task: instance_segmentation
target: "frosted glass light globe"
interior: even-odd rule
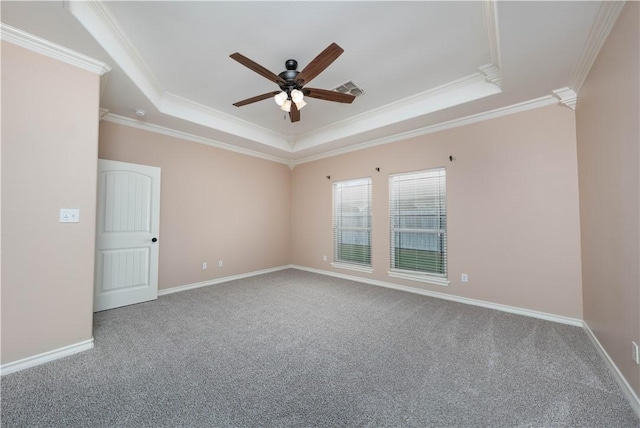
[[[288,96],[286,92],[284,91],[282,91],[274,96],[274,99],[277,105],[282,106],[285,101],[287,100]]]

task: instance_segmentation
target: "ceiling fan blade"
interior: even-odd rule
[[[297,107],[295,103],[292,102],[291,104],[291,108],[289,114],[291,122],[296,122],[300,120],[300,112]]]
[[[237,107],[243,106],[249,104],[266,99],[270,98],[274,96],[280,92],[281,91],[274,91],[267,93],[263,94],[250,98],[234,103],[233,105]]]
[[[277,75],[260,65],[248,58],[236,52],[230,55],[230,57],[253,71],[259,74],[273,82],[280,84],[286,83],[286,81]]]
[[[298,75],[295,82],[300,86],[303,86],[308,83],[324,70],[345,51],[335,43],[332,43],[309,63]]]
[[[335,102],[346,103],[352,103],[356,96],[350,94],[346,94],[334,91],[314,88],[303,88],[303,92],[305,96],[322,100]]]

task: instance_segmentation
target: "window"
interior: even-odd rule
[[[371,178],[358,179],[338,182],[333,183],[333,223],[334,245],[334,262],[331,266],[347,268],[368,272],[372,272],[371,265]]]
[[[427,282],[439,285],[448,285],[447,274],[446,192],[446,175],[444,167],[426,171],[394,175],[390,176],[390,203],[391,267],[390,276]]]

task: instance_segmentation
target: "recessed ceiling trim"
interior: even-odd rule
[[[104,108],[99,108],[99,121],[102,121],[104,117],[109,111],[108,109]]]
[[[250,156],[288,165],[292,169],[298,165],[322,159],[392,143],[441,131],[530,110],[558,104],[558,99],[554,96],[549,95],[512,105],[416,129],[400,133],[320,154],[294,160],[282,158],[243,148],[169,128],[109,113],[105,109],[101,109],[101,120],[127,126],[202,144]]]
[[[258,126],[249,122],[239,119],[218,111],[210,107],[200,104],[188,99],[166,91],[163,96],[160,111],[171,116],[229,133],[272,147],[289,152],[292,150],[285,135]]]
[[[71,13],[104,49],[131,79],[152,104],[157,107],[160,103],[163,91],[163,87],[147,66],[131,41],[111,13],[98,1],[64,1],[64,8]]]
[[[483,73],[475,73],[465,77],[379,108],[300,136],[297,140],[294,151],[299,151],[375,129],[451,107],[499,93],[501,89],[497,86],[486,81]]]
[[[291,161],[280,157],[266,154],[252,150],[243,148],[211,139],[165,127],[110,113],[107,113],[101,117],[103,121],[114,123],[139,129],[164,135],[176,138],[206,145],[226,150],[245,155],[263,159],[283,164],[290,165]]]
[[[577,95],[575,91],[567,87],[562,88],[558,89],[552,91],[553,96],[558,100],[560,104],[573,110],[575,110],[577,102]]]
[[[452,120],[404,132],[339,149],[319,154],[298,159],[292,162],[293,167],[301,164],[365,149],[381,145],[388,144],[457,127],[463,126],[508,115],[557,104],[558,100],[554,97],[550,95],[512,105]]]
[[[499,88],[484,81],[487,77],[480,73],[452,82],[400,101],[295,138],[296,144],[291,148],[289,139],[285,135],[274,132],[165,91],[159,81],[153,74],[130,39],[106,6],[100,1],[90,2],[66,2],[66,8],[106,50],[157,109],[162,113],[238,136],[262,144],[282,150],[295,152],[367,131],[457,105],[501,92]],[[485,19],[492,35],[496,33],[495,12]],[[493,38],[493,50],[497,49],[497,39]],[[488,80],[495,84],[495,80]]]
[[[116,62],[133,82],[157,109],[162,113],[207,126],[211,126],[223,132],[229,133],[263,144],[285,150],[290,150],[285,136],[236,118],[213,109],[185,99],[165,91],[162,85],[146,64],[138,50],[113,15],[101,1],[67,1],[65,7],[84,27]]]
[[[489,64],[479,67],[479,71],[484,75],[486,81],[497,86],[501,89],[501,72],[499,68],[492,64]]]
[[[501,69],[501,58],[499,38],[498,15],[498,4],[497,0],[485,0],[483,3],[483,10],[485,27],[489,45],[492,62],[498,69]]]
[[[0,22],[0,39],[40,54],[63,62],[102,76],[109,72],[112,68],[105,63],[51,42],[26,32]]]
[[[93,37],[116,62],[154,106],[158,106],[162,97],[163,89],[161,84],[144,62],[133,44],[113,15],[99,1],[65,1],[64,6]]]
[[[578,94],[599,52],[615,23],[625,4],[625,1],[602,1],[589,33],[583,50],[569,80],[569,87]]]

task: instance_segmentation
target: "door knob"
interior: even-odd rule
[[[159,240],[155,237],[153,237],[151,241],[154,243],[158,241]]]

